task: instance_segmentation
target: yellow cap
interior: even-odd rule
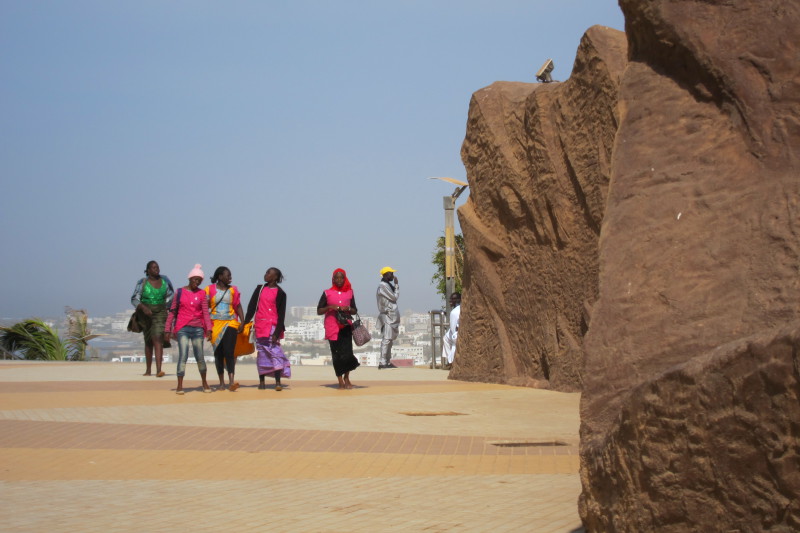
[[[380,271],[381,276],[385,275],[388,272],[395,272],[397,271],[388,266],[384,266]]]

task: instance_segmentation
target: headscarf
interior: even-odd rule
[[[345,269],[337,268],[332,275],[332,285],[331,290],[342,291],[347,291],[352,289],[350,282],[348,278]],[[344,282],[341,288],[337,287],[335,283],[333,283],[333,277],[340,272],[344,275]]]

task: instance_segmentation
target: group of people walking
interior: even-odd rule
[[[156,377],[163,377],[163,348],[174,338],[178,344],[177,379],[176,394],[184,394],[183,383],[190,345],[202,380],[203,392],[213,392],[207,381],[207,368],[203,354],[204,339],[212,344],[219,384],[217,390],[237,391],[239,384],[235,379],[236,356],[242,345],[252,351],[251,344],[255,344],[260,389],[266,389],[266,377],[274,378],[276,392],[283,389],[281,378],[291,378],[291,364],[279,344],[285,332],[286,294],[279,284],[284,280],[279,268],[269,267],[264,276],[264,282],[255,288],[244,314],[239,289],[232,284],[232,275],[229,267],[221,266],[216,269],[208,287],[200,288],[205,277],[201,265],[197,264],[187,275],[187,285],[176,290],[168,277],[161,274],[157,261],[149,261],[144,276],[137,283],[130,301],[135,308],[134,318],[141,327],[145,342],[146,376],[152,375],[152,363],[156,364]],[[323,315],[325,334],[330,346],[333,365],[340,389],[353,389],[349,374],[360,365],[353,352],[353,316],[358,312],[353,291],[345,270],[338,268],[332,274],[331,287],[323,292],[317,307],[317,315]],[[378,321],[382,332],[380,369],[396,367],[391,363],[391,347],[399,332],[400,315],[397,303],[399,295],[399,282],[391,266],[380,270],[381,280],[377,293]],[[226,370],[228,381],[225,385]]]
[[[201,377],[203,392],[213,392],[207,381],[207,368],[203,354],[203,340],[211,341],[219,383],[217,390],[237,391],[239,384],[235,379],[236,352],[240,345],[249,346],[254,340],[261,389],[266,388],[265,377],[272,376],[275,380],[275,390],[281,391],[281,377],[291,377],[291,364],[279,346],[285,327],[286,294],[278,284],[284,279],[281,271],[273,266],[265,272],[264,283],[256,288],[249,302],[247,316],[243,313],[240,291],[232,282],[232,274],[229,268],[221,266],[216,269],[209,285],[203,289],[199,288],[205,277],[201,265],[197,264],[187,275],[187,285],[175,290],[170,279],[161,274],[157,261],[150,261],[145,268],[145,277],[137,282],[131,301],[136,310],[135,317],[141,327],[145,343],[146,375],[152,375],[152,364],[155,359],[157,377],[163,377],[163,348],[169,345],[173,335],[178,344],[177,379],[176,394],[184,394],[183,384],[190,345]],[[243,339],[248,323],[252,333]],[[228,378],[227,387],[225,381],[226,370]]]

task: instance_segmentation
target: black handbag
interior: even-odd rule
[[[340,310],[339,309],[336,313],[336,319],[339,324],[343,326],[345,326],[350,325],[350,321],[351,319],[349,315],[344,312]]]
[[[143,329],[140,324],[137,317],[137,311],[134,311],[127,325],[127,331],[135,333],[142,333]]]

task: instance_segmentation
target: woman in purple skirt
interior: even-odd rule
[[[280,340],[284,335],[285,326],[286,294],[278,284],[283,281],[283,276],[280,270],[271,266],[265,273],[264,278],[265,283],[256,288],[250,300],[245,318],[245,323],[253,321],[253,327],[255,331],[257,355],[257,364],[259,376],[259,389],[266,389],[265,377],[271,374],[275,379],[275,391],[282,391],[281,377],[290,378],[291,374],[290,362],[284,353],[280,345]]]

